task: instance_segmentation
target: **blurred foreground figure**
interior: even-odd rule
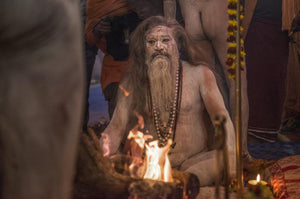
[[[184,29],[174,20],[167,20],[162,17],[150,17],[142,22],[135,30],[132,34],[130,44],[130,60],[132,60],[131,70],[125,78],[121,85],[130,95],[124,95],[120,90],[117,106],[111,122],[104,133],[108,135],[111,140],[109,148],[111,153],[115,153],[118,149],[129,130],[137,124],[136,113],[143,116],[145,123],[144,133],[148,133],[152,135],[154,140],[158,140],[160,147],[164,147],[170,139],[173,140],[173,148],[170,149],[169,155],[172,167],[185,171],[196,174],[200,181],[201,186],[212,184],[214,179],[215,150],[209,150],[208,140],[214,133],[211,121],[221,115],[225,117],[227,121],[225,127],[227,134],[226,140],[226,145],[229,152],[229,158],[231,174],[233,175],[235,171],[235,135],[233,125],[224,104],[223,98],[218,89],[213,72],[200,60],[198,50],[191,42]],[[180,57],[184,57],[186,61],[180,60]],[[102,136],[101,144],[104,141]]]
[[[80,126],[80,120],[83,96],[83,78],[84,74],[82,62],[81,23],[80,19],[79,2],[75,1],[55,0],[1,0],[0,6],[0,118],[1,198],[6,199],[47,199],[66,199],[70,197],[70,193],[74,168],[74,164]]]

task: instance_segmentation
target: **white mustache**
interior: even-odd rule
[[[156,57],[161,55],[162,56],[166,56],[164,57],[170,58],[170,54],[169,54],[165,52],[159,51],[161,52],[156,52],[151,55],[151,61]]]

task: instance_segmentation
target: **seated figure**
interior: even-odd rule
[[[160,147],[165,146],[169,139],[173,139],[173,146],[170,150],[169,157],[172,167],[177,169],[195,174],[199,178],[201,186],[210,185],[214,182],[215,164],[215,150],[209,146],[209,138],[214,135],[212,121],[218,116],[224,116],[226,120],[225,124],[226,138],[225,144],[228,151],[230,175],[234,175],[236,162],[235,143],[235,134],[233,125],[218,88],[213,71],[203,62],[197,48],[191,41],[184,29],[174,20],[155,15],[143,21],[131,35],[130,46],[130,53],[131,67],[121,85],[123,89],[119,89],[119,97],[113,117],[104,134],[110,137],[109,149],[112,154],[116,153],[124,141],[129,130],[137,124],[136,113],[144,117],[144,126],[143,131],[153,136],[153,140],[158,140]],[[130,95],[124,95],[122,91],[126,90]],[[222,169],[223,165],[217,165]]]

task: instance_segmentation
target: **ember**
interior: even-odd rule
[[[123,92],[124,96],[128,97],[130,94],[127,90],[120,85],[119,86],[120,90]]]

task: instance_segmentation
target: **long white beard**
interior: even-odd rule
[[[170,71],[172,71],[176,70],[176,66],[172,65],[172,63],[170,59],[164,56],[156,56],[158,57],[154,58],[148,67],[148,75],[150,83],[150,88],[152,99],[153,104],[155,104],[162,115],[164,120],[164,117],[168,117],[168,114],[166,114],[170,105],[173,101],[175,89],[175,85],[174,81],[175,77],[173,73]]]

